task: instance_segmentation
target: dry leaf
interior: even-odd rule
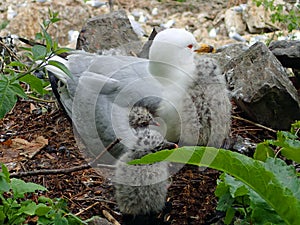
[[[30,113],[32,114],[34,110],[36,110],[37,109],[35,105],[32,103],[30,103]]]
[[[36,139],[31,142],[29,142],[26,140],[19,138],[12,139],[12,143],[11,147],[13,151],[20,150],[22,150],[22,152],[19,152],[19,155],[24,156],[30,159],[32,159],[41,149],[47,145],[48,145],[48,139],[46,139],[42,136],[38,136]]]

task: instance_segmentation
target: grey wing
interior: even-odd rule
[[[132,132],[129,126],[128,119],[129,109],[136,103],[140,101],[145,105],[150,107],[158,105],[160,92],[160,88],[157,81],[152,77],[148,71],[148,61],[132,57],[100,56],[89,54],[77,54],[69,56],[68,66],[73,75],[73,79],[68,79],[68,92],[72,100],[72,109],[73,115],[72,119],[81,138],[85,143],[90,155],[95,156],[99,154],[108,145],[118,137],[121,137],[126,145],[125,141],[131,139],[130,131]],[[122,146],[111,151],[112,155],[118,157],[127,147]],[[149,98],[145,102],[143,98]]]

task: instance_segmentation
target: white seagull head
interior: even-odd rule
[[[175,82],[182,87],[184,86],[188,77],[192,78],[195,67],[194,62],[194,55],[198,48],[199,47],[195,38],[191,33],[183,29],[171,28],[160,32],[156,35],[150,48],[149,53],[150,64],[149,65],[149,69],[152,75],[153,75],[157,78],[165,78],[159,81],[163,83],[163,84],[168,85],[168,81]]]

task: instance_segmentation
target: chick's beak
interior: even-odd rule
[[[162,147],[162,149],[174,149],[178,148],[178,145],[174,143],[166,141]]]
[[[149,122],[149,125],[158,126],[160,126],[160,123],[156,122],[158,121],[152,120]]]
[[[197,54],[206,53],[215,53],[216,51],[216,50],[213,46],[205,44],[200,44],[200,47],[199,48],[194,50],[194,52],[199,53]]]

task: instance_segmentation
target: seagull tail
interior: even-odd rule
[[[55,66],[51,65],[46,65],[47,72],[48,71],[49,71],[59,80],[65,84],[67,84],[67,81],[68,75],[62,71],[62,70]],[[57,56],[53,56],[51,59],[51,61],[56,61],[60,63],[61,63],[67,67],[68,67],[67,62],[69,62],[65,59],[61,57]]]

